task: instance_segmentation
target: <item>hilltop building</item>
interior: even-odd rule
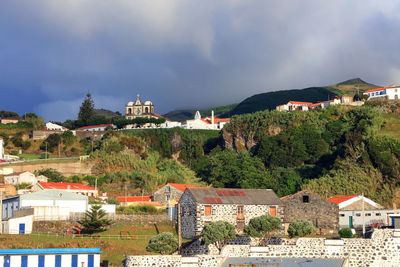
[[[1,124],[15,123],[19,123],[17,122],[22,121],[22,119],[17,117],[8,117],[6,118],[1,118],[1,120],[0,118]]]
[[[87,196],[92,196],[97,197],[98,195],[98,190],[95,188],[88,185],[86,185],[79,183],[69,183],[59,182],[61,183],[53,182],[41,182],[37,183],[37,191],[46,190],[50,190],[54,189],[63,190]]]
[[[187,188],[179,200],[181,210],[180,215],[181,221],[182,237],[187,238],[192,238],[199,235],[205,226],[210,223],[222,220],[230,223],[235,226],[238,233],[242,232],[245,225],[247,225],[252,218],[268,214],[272,216],[276,216],[282,220],[284,215],[284,210],[282,203],[273,190],[269,189],[240,189],[218,188]]]
[[[47,122],[45,125],[45,130],[52,131],[64,131],[68,130],[68,129],[62,126],[51,122]]]
[[[148,100],[143,103],[140,98],[138,94],[135,102],[129,102],[125,107],[125,118],[128,119],[133,119],[137,117],[155,118],[159,118],[160,116],[154,113],[154,106],[152,102]]]
[[[193,120],[187,120],[183,127],[187,129],[198,129],[217,130],[221,130],[224,126],[225,124],[230,122],[230,118],[219,118],[214,116],[214,112],[213,110],[210,117],[201,118],[200,111],[197,111]]]
[[[400,87],[398,86],[393,86],[391,87],[387,87],[372,89],[368,90],[363,93],[364,95],[368,96],[368,100],[397,100],[399,99],[400,91]]]
[[[294,101],[290,101],[286,104],[280,105],[276,107],[277,112],[278,111],[296,111],[294,110],[303,111],[307,111],[315,109],[324,109],[332,105],[339,105],[337,104],[356,106],[360,106],[364,103],[361,101],[353,101],[353,97],[348,95],[344,95],[339,98],[337,97],[331,100],[324,101],[315,103],[310,102]]]
[[[165,206],[168,206],[168,204],[171,206],[175,205],[186,189],[187,188],[197,188],[197,186],[188,184],[184,184],[168,183],[155,192],[153,193],[152,200],[160,203]]]

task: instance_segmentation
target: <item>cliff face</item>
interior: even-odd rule
[[[282,131],[281,127],[271,125],[264,130],[262,134],[257,135],[253,132],[245,132],[238,130],[234,131],[230,131],[224,128],[222,132],[222,137],[223,141],[222,143],[224,148],[233,149],[237,151],[250,150],[257,145],[260,140],[265,136],[273,136],[278,134]]]

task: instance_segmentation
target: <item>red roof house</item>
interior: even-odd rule
[[[78,193],[89,196],[97,196],[98,194],[98,190],[93,187],[79,183],[66,183],[60,182],[62,183],[50,182],[39,182],[38,185],[41,190],[59,189],[68,191]]]

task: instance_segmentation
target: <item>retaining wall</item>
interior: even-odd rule
[[[297,258],[329,258],[348,259],[348,267],[355,267],[361,266],[370,267],[391,267],[400,266],[400,232],[392,229],[383,229],[374,231],[371,239],[362,239],[358,238],[337,240],[330,240],[322,238],[300,238],[295,241],[291,240],[284,240],[277,245],[270,245],[263,247],[254,247],[249,244],[245,245],[229,245],[225,246],[220,255],[200,255],[193,257],[183,257],[178,255],[170,256],[127,256],[126,261],[126,267],[155,266],[193,266],[197,267],[210,266],[219,266],[228,257],[258,257]],[[208,253],[216,253],[214,249],[210,245]],[[186,258],[191,260],[190,264],[186,262]],[[197,263],[193,260],[197,257]],[[204,249],[198,252],[204,252]]]

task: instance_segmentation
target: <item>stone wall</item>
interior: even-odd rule
[[[196,208],[196,204],[194,200],[188,190],[186,190],[183,194],[180,200],[181,206],[181,229],[182,237],[185,238],[193,238],[196,234],[196,221],[197,217]]]
[[[89,162],[71,161],[65,162],[61,162],[41,161],[43,162],[28,164],[12,164],[5,166],[12,168],[14,172],[23,172],[28,171],[32,173],[37,170],[45,169],[47,168],[51,168],[55,169],[61,173],[65,176],[82,175],[92,175],[92,166]]]
[[[165,206],[169,203],[168,202],[166,192],[166,187],[168,186],[170,187],[170,191],[168,192],[169,196],[169,199],[172,200],[180,199],[181,195],[182,197],[183,192],[179,190],[174,187],[169,185],[165,185],[155,192],[153,194],[153,201],[155,201],[160,203]]]
[[[330,240],[322,238],[300,238],[296,240],[282,240],[281,245],[270,245],[263,247],[255,247],[250,244],[244,245],[229,245],[225,246],[220,255],[198,255],[194,257],[183,257],[179,255],[169,256],[127,256],[126,267],[155,266],[191,266],[195,267],[212,266],[217,266],[222,263],[228,257],[262,257],[266,258],[270,257],[275,258],[320,258],[324,259],[329,258],[348,259],[349,267],[370,266],[379,266],[391,267],[400,266],[400,232],[389,229],[383,229],[374,231],[371,239],[360,239],[360,238],[336,240]],[[211,250],[210,253],[216,253]]]
[[[304,190],[292,195],[285,198],[282,201],[285,207],[285,211],[284,222],[289,223],[299,219],[311,221],[318,230],[323,233],[332,233],[338,231],[339,223],[339,209],[337,205],[327,200],[322,198],[317,195],[306,190]],[[302,197],[308,197],[308,202],[304,202]]]
[[[185,191],[180,200],[181,208],[181,225],[182,237],[187,238],[192,238],[199,235],[203,229],[205,225],[211,222],[224,221],[228,222],[236,227],[237,233],[241,233],[242,227],[248,224],[251,219],[262,215],[269,214],[270,210],[270,206],[266,205],[248,205],[226,204],[202,204],[196,203],[191,194],[187,191]],[[276,208],[276,216],[283,221],[284,213],[284,207],[272,205]],[[238,206],[243,206],[244,212],[244,220],[238,220],[237,215],[237,210]],[[211,206],[211,215],[205,215],[205,206]],[[238,227],[240,221],[244,224]]]

